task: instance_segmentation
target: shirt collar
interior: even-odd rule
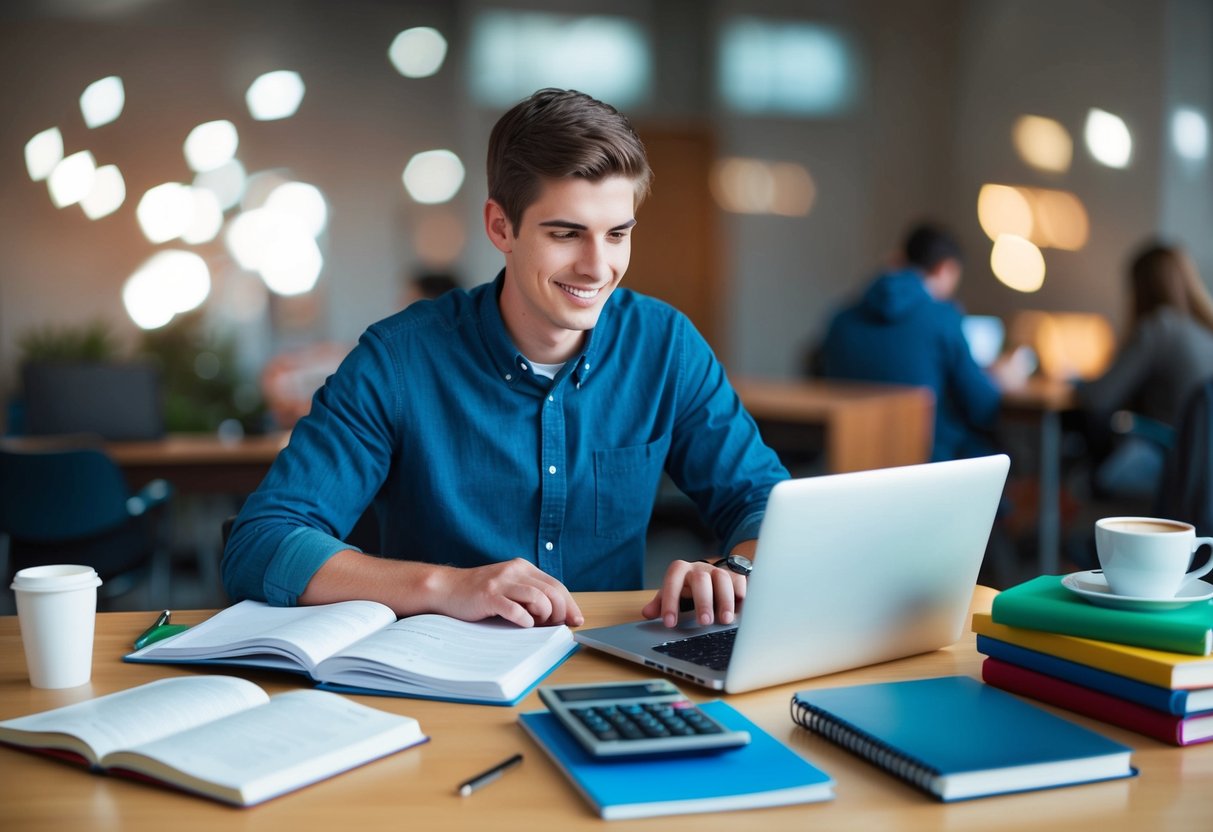
[[[518,351],[506,329],[500,312],[499,297],[504,284],[505,272],[503,267],[487,290],[480,295],[478,313],[482,325],[481,329],[489,350],[490,357],[498,376],[510,386],[514,386],[529,368],[522,370],[530,361]],[[609,298],[596,327],[587,333],[582,352],[575,360],[571,358],[557,378],[557,382],[564,377],[570,377],[578,388],[587,381],[593,370],[595,362],[595,332],[607,323],[612,304]]]

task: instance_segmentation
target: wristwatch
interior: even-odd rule
[[[713,566],[724,568],[746,577],[751,574],[753,567],[752,561],[748,558],[741,555],[732,554],[713,562]]]

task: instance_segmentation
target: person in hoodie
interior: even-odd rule
[[[973,457],[995,452],[992,430],[999,411],[1001,398],[1000,383],[975,363],[962,331],[962,313],[951,300],[959,284],[963,269],[962,252],[951,234],[931,224],[914,226],[904,241],[902,265],[876,277],[856,303],[840,311],[832,320],[814,363],[819,376],[929,387],[935,393],[936,407],[932,461]]]

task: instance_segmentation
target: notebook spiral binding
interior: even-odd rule
[[[850,723],[835,718],[815,708],[793,700],[791,704],[791,717],[795,723],[837,745],[863,758],[928,793],[933,793],[931,785],[940,772],[900,752],[854,727]]]

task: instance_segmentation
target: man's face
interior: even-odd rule
[[[500,303],[505,326],[523,354],[541,363],[558,363],[570,359],[582,345],[584,333],[594,327],[607,300],[624,275],[630,260],[631,229],[634,224],[635,187],[631,179],[617,176],[594,182],[578,177],[545,181],[537,200],[524,211],[517,230],[512,228],[497,204],[491,201],[486,206],[486,229],[491,241],[505,255],[506,275]]]

